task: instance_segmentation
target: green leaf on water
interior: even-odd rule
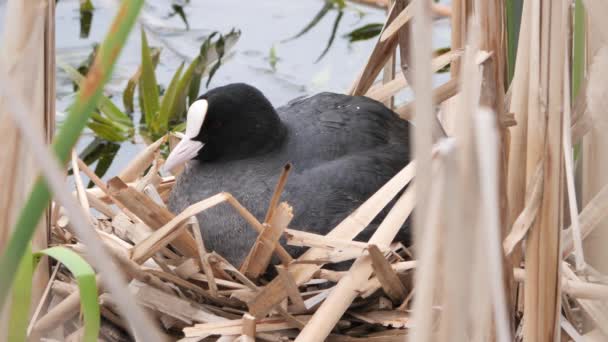
[[[198,69],[201,69],[201,57],[197,56],[190,64],[182,76],[178,83],[173,100],[170,107],[170,114],[169,121],[181,120],[184,117],[188,94],[190,89],[193,78]]]
[[[198,58],[200,59],[193,71],[192,79],[189,86],[188,96],[190,105],[197,99],[200,89],[200,83],[208,61],[209,59],[209,51],[211,47],[212,43],[211,42],[214,37],[220,33],[214,32],[208,36],[201,46]]]
[[[375,37],[380,34],[383,27],[383,23],[370,23],[356,29],[344,35],[344,37],[348,38],[351,43],[353,42],[367,40]]]
[[[134,95],[136,86],[138,85],[141,74],[141,64],[137,70],[129,80],[123,92],[123,104],[127,113],[134,113]],[[152,48],[152,61],[155,69],[159,61],[160,55],[160,49],[156,48]],[[140,106],[140,110],[141,110],[143,114],[143,106]]]
[[[273,44],[270,50],[269,55],[269,62],[271,67],[273,71],[276,71],[276,65],[279,59],[277,55],[276,48],[276,46],[277,45]]]
[[[94,172],[100,179],[105,175],[115,158],[121,145],[114,143],[110,142],[106,142],[102,147],[102,151],[101,152],[95,168]],[[90,188],[96,185],[90,180],[87,187]]]
[[[225,51],[225,43],[224,36],[220,35],[217,42],[215,44],[215,49],[217,53],[217,60],[215,64],[211,67],[207,81],[206,86],[207,87],[208,87],[212,79],[212,78],[221,65],[222,59],[224,55]]]
[[[159,132],[158,122],[155,119],[158,114],[159,106],[159,93],[150,49],[144,29],[142,27],[141,32],[141,45],[142,71],[139,83],[140,87],[139,88],[140,92],[139,95],[142,100],[143,106],[143,111],[145,115],[145,121],[153,132]]]
[[[334,3],[331,1],[325,1],[324,5],[308,24],[299,32],[295,35],[282,41],[285,42],[293,40],[298,38],[305,34],[309,31],[320,22],[323,17],[334,7]]]
[[[94,7],[91,0],[80,0],[80,38],[86,38],[89,36],[93,14]]]
[[[190,28],[187,18],[187,17],[183,8],[183,6],[176,4],[172,4],[172,8],[174,12],[171,14],[169,15],[172,16],[176,14],[181,18],[185,25],[187,30],[191,29]]]
[[[122,142],[128,139],[130,135],[130,132],[126,132],[122,130],[118,127],[111,121],[107,119],[96,113],[92,113],[91,120],[86,124],[95,134],[97,136],[105,140],[113,142]]]
[[[157,118],[159,129],[160,127],[161,132],[168,130],[169,118],[175,114],[170,111],[173,109],[173,104],[177,91],[178,86],[184,65],[182,62],[177,71],[176,71],[165,92],[161,102],[159,114]]]
[[[321,54],[314,63],[317,63],[326,55],[334,41],[339,24],[343,16],[343,10],[340,10],[337,15],[333,25],[331,34],[327,44],[325,48]]]

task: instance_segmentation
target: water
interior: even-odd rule
[[[310,32],[295,40],[282,43],[285,39],[294,35],[307,25],[324,4],[323,0],[258,0],[254,1],[238,0],[192,0],[184,7],[191,30],[186,30],[183,22],[178,16],[168,17],[172,11],[170,2],[165,0],[148,0],[140,22],[145,26],[151,45],[163,47],[160,62],[157,68],[157,80],[165,86],[182,61],[190,61],[197,53],[203,39],[213,31],[227,32],[234,27],[241,30],[241,37],[233,50],[234,54],[219,70],[211,82],[210,88],[233,82],[247,82],[262,90],[275,106],[279,106],[298,96],[324,91],[344,92],[348,89],[365,63],[377,39],[350,43],[343,35],[364,24],[385,21],[385,10],[350,3],[343,16],[333,44],[326,56],[319,63],[314,63],[328,41],[337,11],[331,11]],[[94,44],[101,42],[116,11],[113,0],[100,1],[92,0],[95,8],[88,38],[80,38],[79,0],[60,0],[56,8],[57,58],[77,67],[88,56]],[[107,94],[112,96],[115,103],[122,108],[121,94],[127,80],[135,71],[140,63],[140,38],[139,29],[133,31],[122,53],[111,81],[106,88]],[[73,98],[74,94],[71,82],[62,71],[57,72],[57,109],[59,122]],[[105,178],[118,173],[144,145],[139,138],[132,142],[123,143]],[[449,46],[449,20],[441,19],[434,23],[433,44],[435,48]],[[269,59],[270,51],[274,45],[278,59],[275,70],[271,67]],[[89,131],[77,144],[80,150],[93,139]],[[435,83],[446,81],[448,74],[436,76]],[[5,3],[0,3],[0,19],[4,16]],[[400,98],[407,98],[411,96],[407,91]]]

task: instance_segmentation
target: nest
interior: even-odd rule
[[[275,341],[290,340],[308,326],[323,325],[332,330],[329,341],[353,341],[361,339],[402,340],[407,333],[412,270],[415,265],[408,251],[401,243],[390,243],[413,208],[413,192],[407,189],[368,244],[352,240],[413,177],[413,165],[408,166],[326,236],[299,231],[287,228],[295,210],[286,202],[279,202],[281,191],[288,178],[289,167],[285,168],[279,179],[265,219],[259,221],[229,193],[220,193],[190,206],[180,213],[170,213],[165,204],[176,178],[159,176],[158,166],[162,164],[160,149],[166,138],[152,144],[131,162],[119,175],[104,183],[81,161],[77,161],[76,179],[77,195],[84,209],[88,212],[100,238],[130,280],[129,289],[138,303],[153,313],[160,329],[176,340],[182,338],[188,341],[222,337]],[[206,249],[195,215],[217,205],[229,205],[245,219],[259,235],[242,265],[232,265],[220,255]],[[63,325],[66,335],[76,336],[83,331],[77,323],[78,301],[73,301],[72,310],[66,310],[65,305],[55,305],[34,325],[34,331],[39,334]],[[113,341],[129,339],[125,322],[121,318],[111,295],[101,292],[103,322],[100,337]],[[56,205],[53,211],[52,242],[72,249],[86,258],[88,249],[75,238],[68,219]],[[52,279],[51,294],[55,303],[65,302],[76,293],[76,282],[65,268],[59,268]],[[283,236],[290,245],[310,247],[303,255],[296,259],[292,258],[278,241]],[[324,308],[323,320],[317,320],[312,317],[333,294],[344,307],[344,311],[334,306]],[[355,259],[350,271],[334,271],[323,267]],[[84,172],[97,186],[85,190],[78,172]],[[281,265],[269,265],[274,254],[281,260]],[[272,277],[265,273],[268,267],[274,268],[276,276]]]

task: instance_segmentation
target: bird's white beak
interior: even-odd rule
[[[193,103],[188,110],[185,134],[181,141],[176,145],[169,155],[163,167],[164,171],[169,171],[196,157],[199,151],[204,145],[202,142],[193,140],[199,133],[202,127],[207,112],[208,104],[206,100],[198,100]]]

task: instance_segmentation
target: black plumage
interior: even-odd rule
[[[293,168],[281,198],[293,207],[294,217],[289,227],[324,235],[346,217],[409,162],[409,124],[379,102],[365,97],[356,97],[332,93],[321,93],[310,97],[297,99],[275,110],[260,91],[246,84],[231,84],[211,90],[199,98],[208,100],[207,115],[201,130],[195,140],[205,143],[195,160],[190,161],[178,179],[169,200],[170,209],[177,213],[196,202],[223,191],[229,192],[235,197],[259,219],[263,219],[276,183],[284,165],[290,161]],[[206,247],[217,252],[238,267],[252,246],[257,234],[227,203],[203,212],[198,217]],[[368,239],[380,217],[358,237]],[[407,240],[410,235],[405,225],[398,236],[399,240]],[[296,257],[303,249],[287,248]]]

